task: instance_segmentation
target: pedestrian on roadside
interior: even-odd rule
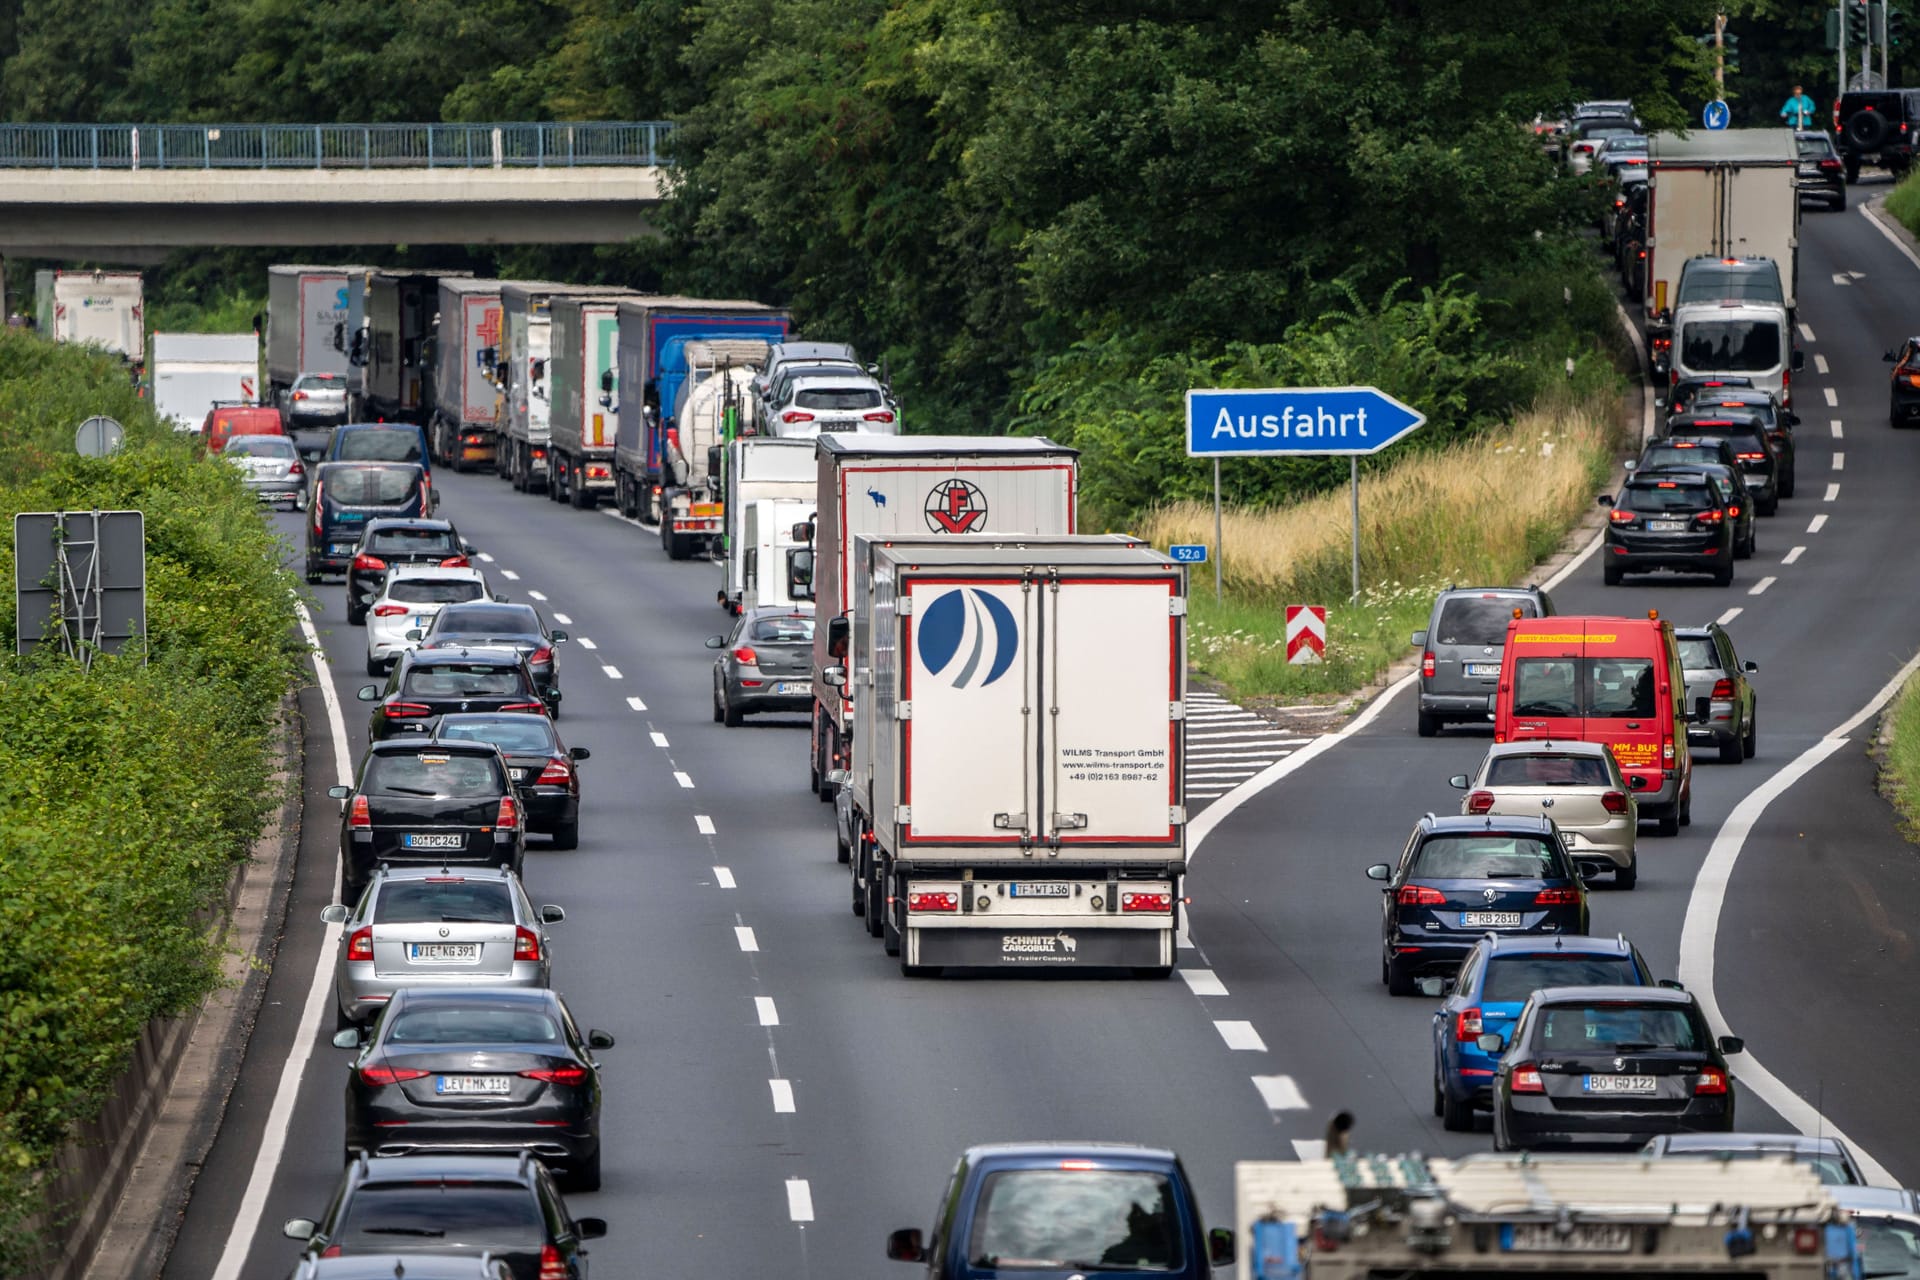
[[[1811,129],[1816,109],[1813,100],[1805,94],[1801,85],[1797,84],[1793,88],[1793,93],[1786,101],[1779,114],[1788,127],[1801,130]]]
[[[1329,1123],[1326,1131],[1324,1147],[1324,1155],[1329,1158],[1350,1153],[1351,1132],[1354,1126],[1354,1118],[1351,1113],[1343,1110],[1336,1114]]]

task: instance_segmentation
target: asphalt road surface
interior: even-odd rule
[[[1391,1000],[1378,980],[1378,891],[1361,869],[1396,855],[1419,812],[1458,807],[1447,776],[1473,767],[1489,738],[1473,729],[1417,740],[1405,691],[1368,724],[1223,815],[1195,852],[1191,941],[1171,982],[1037,976],[906,980],[852,915],[827,808],[807,792],[804,719],[768,717],[731,731],[711,722],[709,636],[723,629],[715,565],[667,561],[655,536],[604,512],[579,513],[482,476],[441,475],[442,510],[479,549],[497,591],[533,603],[575,638],[560,649],[563,739],[587,748],[580,849],[562,854],[530,839],[525,877],[532,899],[568,907],[556,934],[555,983],[582,1022],[619,1037],[605,1053],[604,1189],[569,1201],[611,1228],[590,1250],[596,1276],[901,1275],[882,1255],[888,1229],[925,1224],[955,1154],[968,1143],[1005,1138],[1086,1138],[1164,1143],[1182,1152],[1213,1222],[1231,1221],[1232,1161],[1309,1154],[1334,1110],[1355,1112],[1361,1149],[1457,1154],[1489,1148],[1488,1133],[1445,1134],[1430,1109],[1429,999]],[[1694,879],[1733,807],[1864,707],[1920,646],[1920,567],[1907,552],[1920,434],[1888,429],[1882,348],[1920,327],[1920,271],[1859,213],[1807,214],[1802,235],[1799,493],[1759,526],[1759,551],[1728,589],[1655,580],[1606,589],[1591,558],[1554,592],[1560,611],[1626,614],[1654,607],[1679,624],[1725,618],[1743,657],[1759,662],[1759,757],[1740,766],[1698,763],[1692,826],[1674,840],[1643,833],[1638,889],[1595,888],[1593,930],[1630,936],[1663,974],[1675,974]],[[1908,921],[1920,919],[1920,867],[1872,787],[1869,720],[1772,800],[1740,844],[1721,912],[1704,916],[1719,1010],[1774,1077],[1854,1137],[1904,1184],[1920,1183],[1920,1117],[1906,1104],[1920,1038]],[[280,1223],[324,1211],[340,1171],[346,1052],[330,1047],[331,1005],[304,1022],[326,932],[318,913],[335,895],[338,805],[324,796],[340,770],[319,689],[306,690],[307,806],[290,917],[241,1079],[166,1273],[170,1277],[283,1277],[299,1256]],[[317,587],[314,613],[354,757],[366,742],[362,631],[345,623],[340,584]],[[1788,1124],[1747,1087],[1739,1103],[1743,1129]],[[275,1106],[282,1081],[303,1061],[297,1092]],[[300,517],[274,517],[296,547]]]

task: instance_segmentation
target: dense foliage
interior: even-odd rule
[[[273,807],[271,729],[297,663],[287,637],[293,593],[271,531],[230,468],[197,457],[197,446],[155,423],[116,362],[15,331],[0,331],[0,523],[23,511],[136,508],[146,513],[148,657],[98,657],[90,671],[59,655],[13,658],[16,622],[11,591],[0,606],[0,832],[0,929],[10,941],[0,961],[0,1274],[23,1274],[36,1241],[19,1231],[36,1171],[76,1123],[90,1117],[149,1019],[185,1012],[216,985],[220,963],[207,931],[225,883]],[[74,425],[95,411],[109,413],[128,426],[128,444],[110,459],[81,459],[71,451]],[[13,580],[11,537],[0,548],[0,580]]]

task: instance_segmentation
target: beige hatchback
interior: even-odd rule
[[[1462,814],[1545,817],[1553,820],[1582,874],[1611,870],[1616,888],[1631,889],[1637,881],[1636,837],[1638,820],[1637,803],[1610,749],[1605,744],[1574,741],[1526,741],[1492,745],[1476,775],[1455,775],[1450,781],[1455,788],[1469,791],[1461,810]]]

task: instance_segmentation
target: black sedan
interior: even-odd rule
[[[505,756],[515,788],[522,802],[527,831],[551,835],[554,849],[567,851],[577,847],[579,831],[579,778],[577,765],[592,755],[588,748],[567,748],[549,718],[521,713],[458,713],[442,717],[437,732],[442,741],[479,741],[493,744]]]
[[[1735,518],[1728,515],[1731,506],[1749,501],[1748,495],[1729,492],[1720,479],[1701,470],[1683,472],[1662,470],[1645,475],[1634,472],[1616,495],[1601,495],[1601,504],[1612,508],[1601,551],[1604,584],[1619,585],[1626,573],[1665,570],[1712,574],[1718,586],[1732,584]]]
[[[367,612],[379,594],[388,570],[398,565],[430,565],[446,567],[470,567],[473,546],[462,539],[451,522],[435,519],[379,519],[369,521],[363,528],[348,569],[346,611],[349,624],[363,625]]]
[[[1589,920],[1586,887],[1551,820],[1529,816],[1427,816],[1421,818],[1397,866],[1381,863],[1367,868],[1368,878],[1383,882],[1381,977],[1392,995],[1412,995],[1419,976],[1453,976],[1465,955],[1488,931],[1506,935],[1585,935]]]
[[[343,870],[343,903],[356,903],[379,864],[507,866],[519,874],[524,854],[524,819],[505,759],[491,743],[407,739],[371,743],[363,759],[355,786],[330,788],[330,795],[344,802],[339,839]]]
[[[560,696],[558,690],[542,693],[519,652],[512,648],[423,648],[404,653],[395,665],[385,687],[367,684],[358,691],[359,700],[375,703],[369,720],[369,738],[378,741],[402,734],[432,733],[440,716],[460,712],[513,712],[546,714]],[[446,606],[440,616],[458,606]]]
[[[363,1044],[364,1031],[346,1030],[334,1037],[338,1046],[360,1048],[346,1088],[346,1157],[350,1163],[362,1152],[379,1156],[532,1152],[579,1191],[597,1190],[601,1181],[600,1134],[601,1086],[593,1050],[613,1047],[613,1037],[597,1029],[582,1036],[564,1002],[550,989],[482,988],[454,991],[402,988]]]
[[[1778,423],[1774,415],[1752,406],[1730,406],[1696,398],[1694,409],[1668,417],[1664,433],[1675,438],[1722,437],[1732,442],[1747,490],[1763,518],[1776,515],[1780,499],[1785,496],[1786,463],[1774,446],[1771,429]]]
[[[1502,1054],[1492,1087],[1494,1148],[1501,1151],[1553,1144],[1628,1141],[1638,1144],[1662,1133],[1729,1132],[1734,1125],[1735,1091],[1725,1057],[1744,1050],[1738,1037],[1714,1037],[1692,994],[1682,990],[1609,987],[1565,987],[1537,990],[1522,1011],[1510,1040],[1490,1033],[1478,1041],[1482,1051]]]
[[[811,658],[815,616],[809,606],[767,606],[743,613],[729,633],[708,638],[706,647],[723,650],[713,667],[713,719],[732,728],[740,725],[745,714],[761,712],[807,712],[812,706]]]
[[[542,698],[552,693],[551,703],[558,704],[558,675],[554,646],[569,639],[565,631],[549,630],[537,610],[529,605],[497,602],[475,603],[444,607],[420,636],[408,635],[425,650],[449,646],[488,646],[513,648],[523,657]],[[557,715],[557,705],[551,709]]]
[[[1700,445],[1713,444],[1730,451],[1725,441],[1676,441],[1667,439],[1650,442],[1633,474],[1641,479],[1666,472],[1691,472],[1705,475],[1718,481],[1721,489],[1730,499],[1724,511],[1732,527],[1733,556],[1737,559],[1751,559],[1757,545],[1756,504],[1745,499],[1743,478],[1732,461],[1722,461],[1719,452],[1710,453]]]

